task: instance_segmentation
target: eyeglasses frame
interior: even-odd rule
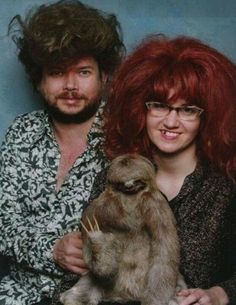
[[[162,105],[164,104],[169,110],[169,112],[165,115],[162,116],[162,115],[156,117],[164,117],[169,115],[172,110],[176,111],[179,118],[182,119],[179,115],[179,111],[185,107],[189,107],[190,109],[190,107],[195,109],[198,110],[197,118],[198,117],[204,112],[204,109],[201,108],[197,106],[192,105],[194,106],[189,105],[191,106],[181,106],[175,107],[168,104],[163,103],[154,101],[149,101],[145,103],[146,106],[148,110],[151,110],[150,105],[157,104]]]

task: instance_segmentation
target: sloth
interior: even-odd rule
[[[143,305],[171,305],[178,304],[177,291],[187,287],[179,271],[179,245],[175,220],[167,201],[158,189],[155,180],[155,169],[151,162],[143,156],[132,154],[126,154],[116,158],[112,161],[107,174],[107,181],[105,189],[87,208],[83,214],[81,223],[82,227],[83,251],[83,257],[90,270],[87,274],[82,276],[76,284],[70,289],[61,294],[60,301],[65,305],[96,305],[102,301],[123,303],[131,301],[139,301]]]

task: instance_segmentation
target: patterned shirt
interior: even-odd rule
[[[60,156],[60,151],[54,136],[50,119],[45,111],[36,111],[18,117],[8,130],[0,152],[0,252],[10,258],[10,275],[3,278],[0,284],[0,305],[29,305],[39,301],[44,297],[50,297],[56,285],[64,273],[62,269],[54,263],[52,256],[52,249],[57,239],[69,232],[79,229],[79,222],[83,210],[88,201],[95,176],[105,167],[107,162],[102,149],[103,138],[101,130],[101,117],[103,109],[103,104],[97,113],[93,124],[88,136],[88,143],[87,148],[83,154],[79,156],[70,170],[63,184],[57,193],[56,188],[56,179]]]

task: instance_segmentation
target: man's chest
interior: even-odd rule
[[[83,157],[82,156],[83,154],[86,149],[86,144],[85,142],[83,146],[73,147],[67,147],[62,150],[60,154],[56,177],[56,189],[58,192],[66,179],[68,175],[70,170],[75,164],[78,159]]]
[[[57,210],[59,213],[67,205],[74,209],[80,209],[80,203],[88,200],[93,182],[97,172],[101,170],[102,166],[98,158],[91,155],[89,151],[82,156],[78,157],[76,152],[67,156],[61,155],[56,148],[46,149],[45,147],[41,149],[32,149],[28,154],[24,153],[19,155],[18,160],[18,164],[15,183],[17,196],[20,202],[27,212],[28,209],[38,212]],[[57,190],[58,180],[60,183],[60,188]]]

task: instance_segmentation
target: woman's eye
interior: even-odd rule
[[[197,113],[198,111],[197,112],[196,108],[190,107],[184,107],[180,109],[181,112],[187,115],[192,115]]]
[[[154,108],[160,110],[164,110],[168,109],[168,106],[164,104],[154,104]]]

